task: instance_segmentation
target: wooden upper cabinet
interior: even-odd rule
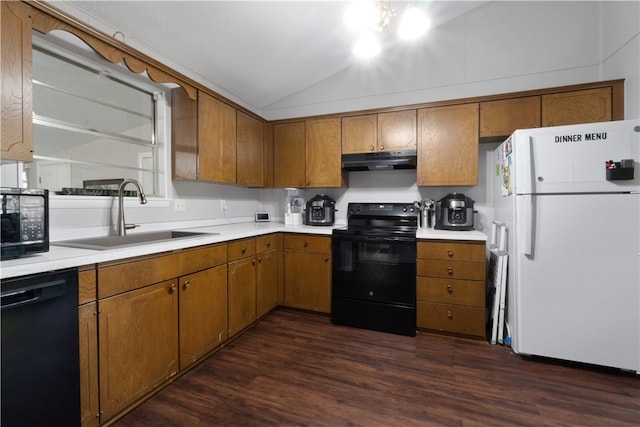
[[[279,188],[291,187],[304,188],[305,184],[305,121],[276,124],[273,127],[273,158],[274,176],[273,183],[274,187]]]
[[[1,56],[0,63],[1,105],[0,134],[1,158],[22,161],[33,161],[32,97],[32,27],[31,6],[17,1],[1,1],[0,6],[0,48]]]
[[[427,108],[418,110],[418,149],[417,182],[418,186],[445,186],[478,185],[478,107],[478,103],[470,103],[450,106]]]
[[[542,96],[542,127],[609,121],[612,120],[612,87],[598,88],[551,94]]]
[[[479,126],[480,138],[505,138],[512,134],[516,129],[527,129],[540,127],[541,121],[541,100],[540,96],[526,97],[480,102],[480,122]]]
[[[237,145],[236,149],[237,155],[237,176],[236,183],[242,185],[253,187],[262,187],[264,183],[263,125],[262,122],[240,111],[237,111],[237,132],[236,139]]]
[[[306,153],[305,157],[306,173],[306,178],[305,187],[339,187],[343,185],[343,177],[341,167],[341,123],[340,118],[311,119],[306,121]]]
[[[378,114],[378,151],[398,151],[415,150],[417,145],[416,142],[416,110],[401,111]]]
[[[371,152],[377,151],[377,135],[378,129],[377,114],[368,114],[370,115],[351,116],[342,118],[342,154],[349,154]]]
[[[348,154],[387,151],[403,151],[416,149],[416,110],[405,110],[393,112],[346,117],[342,117],[342,154]]]
[[[199,180],[227,183],[236,183],[236,109],[229,105],[203,92],[198,93],[198,126]]]
[[[177,180],[198,180],[198,127],[197,123],[198,111],[198,105],[197,101],[190,99],[185,91],[181,88],[176,88],[171,91],[172,114],[171,112],[172,128],[172,179]]]
[[[274,163],[273,124],[266,121],[263,125],[263,187],[270,188],[274,187]]]

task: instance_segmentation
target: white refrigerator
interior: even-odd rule
[[[493,152],[495,170],[493,187],[494,219],[507,225],[508,257],[506,323],[513,351],[525,355],[534,355],[611,367],[640,372],[640,120],[620,121],[524,130],[518,130]]]

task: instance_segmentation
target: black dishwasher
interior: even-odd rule
[[[77,268],[57,271],[3,280],[1,286],[1,427],[26,426],[80,426],[79,348],[78,329],[78,279]]]

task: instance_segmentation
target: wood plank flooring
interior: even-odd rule
[[[414,338],[333,325],[327,317],[279,309],[226,347],[114,424],[119,427],[158,426],[614,426],[640,426],[640,375],[555,362],[526,359],[512,353],[509,348],[458,338],[421,334]]]

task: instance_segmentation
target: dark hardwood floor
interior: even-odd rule
[[[640,426],[640,375],[555,362],[526,359],[512,353],[509,348],[471,340],[420,333],[414,338],[333,325],[327,317],[284,310],[278,310],[187,374],[121,419],[114,426],[387,426]]]

